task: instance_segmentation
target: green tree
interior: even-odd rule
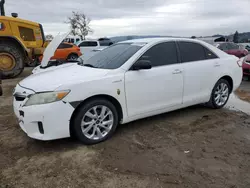
[[[234,43],[238,43],[239,41],[239,35],[238,31],[236,31],[233,37],[233,41]]]

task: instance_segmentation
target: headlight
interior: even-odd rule
[[[27,106],[36,105],[50,103],[62,100],[70,91],[71,90],[67,90],[65,91],[48,92],[34,94],[30,96],[28,100],[26,102],[24,106]]]

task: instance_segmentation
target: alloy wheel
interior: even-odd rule
[[[219,106],[220,106],[224,105],[227,101],[229,96],[229,89],[227,84],[222,82],[223,83],[220,83],[217,87],[215,91],[214,98],[215,103]]]
[[[112,111],[107,107],[103,105],[97,105],[99,106],[95,106],[89,109],[84,115],[81,122],[81,128],[82,132],[88,139],[95,140],[99,140],[105,137],[110,131],[111,130],[114,123],[114,116]]]

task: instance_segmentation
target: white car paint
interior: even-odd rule
[[[76,64],[32,75],[21,81],[15,88],[14,94],[20,93],[26,97],[23,101],[18,101],[15,97],[13,102],[14,110],[22,128],[30,137],[42,140],[58,139],[70,136],[70,123],[72,115],[75,109],[70,103],[77,101],[83,101],[91,97],[98,95],[107,95],[117,100],[121,106],[123,117],[119,123],[125,123],[142,118],[186,107],[192,105],[208,102],[213,88],[216,82],[222,77],[226,75],[231,77],[233,81],[233,91],[237,89],[241,82],[242,76],[242,69],[236,63],[238,59],[236,57],[228,55],[215,47],[204,42],[192,39],[168,38],[151,38],[149,39],[140,39],[128,41],[134,45],[139,45],[143,43],[142,48],[129,58],[123,65],[116,69],[104,69],[81,66]],[[157,44],[170,41],[186,41],[198,43],[213,51],[219,58],[215,59],[198,61],[186,63],[180,63],[151,68],[147,70],[131,71],[130,68],[139,58],[143,54],[149,49]],[[70,90],[70,92],[63,100],[51,103],[28,106],[24,105],[31,95],[35,93],[54,91],[61,91],[64,90]],[[44,134],[40,133],[38,127],[38,122],[42,122],[44,126]],[[129,43],[124,41],[118,44]],[[20,113],[24,111],[24,116]]]
[[[94,49],[90,51],[84,53],[81,57],[83,61],[86,61],[87,60],[98,53],[99,52],[108,47],[104,46],[101,46],[101,47]]]
[[[87,59],[94,55],[96,51],[95,50],[103,49],[107,47],[108,47],[108,45],[106,46],[101,46],[100,41],[96,40],[84,40],[86,41],[81,41],[78,43],[77,44],[78,47],[80,47],[81,53],[84,55],[82,56],[87,56],[83,58]],[[94,43],[97,45],[93,46],[81,46],[81,44],[86,43],[86,45],[90,42],[94,44]]]
[[[68,32],[66,33],[60,34],[55,37],[48,45],[45,50],[43,54],[43,58],[41,64],[41,66],[46,66],[48,63],[50,59],[54,54],[56,50],[60,44],[64,39],[64,38],[68,36],[70,32]]]

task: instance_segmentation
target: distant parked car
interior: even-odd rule
[[[227,53],[231,55],[234,55],[239,58],[243,57],[247,55],[248,55],[248,51],[246,49],[242,48],[238,45],[234,43],[230,42],[222,42],[224,43],[219,43],[215,46],[218,48]]]
[[[76,60],[83,54],[80,52],[80,48],[77,46],[76,45],[64,42],[60,44],[54,54],[55,55],[51,57],[51,59],[66,60]],[[41,63],[42,57],[42,56],[39,59]]]
[[[79,36],[68,36],[65,40],[64,38],[64,42],[66,42],[74,44],[78,43],[81,39]]]
[[[250,51],[250,43],[240,43],[239,45],[243,46],[246,50]]]
[[[243,67],[243,74],[246,78],[247,76],[249,80],[250,78],[250,55],[246,56],[246,57],[243,62],[242,69]]]
[[[81,50],[81,53],[83,53],[83,55],[90,56],[89,54],[93,52],[92,51],[97,49],[109,46],[113,44],[113,43],[110,39],[106,38],[101,38],[97,40],[89,40],[81,41],[78,43],[77,44],[78,48],[79,46]]]
[[[106,48],[108,47],[103,46],[97,49],[95,49],[91,51],[88,53],[84,53],[81,57],[82,60],[85,61],[87,60],[101,51]]]
[[[41,140],[50,140],[68,137],[74,135],[82,142],[86,144],[95,144],[110,138],[114,133],[119,123],[124,124],[139,119],[202,103],[217,109],[223,107],[227,102],[231,93],[237,89],[242,79],[242,62],[237,57],[229,55],[216,48],[204,42],[192,39],[170,38],[151,38],[147,39],[130,40],[115,44],[101,51],[86,61],[79,63],[71,63],[69,67],[59,67],[55,70],[29,76],[16,85],[14,92],[14,111],[19,121],[20,126],[29,137]],[[46,48],[41,66],[45,69],[57,43]]]

